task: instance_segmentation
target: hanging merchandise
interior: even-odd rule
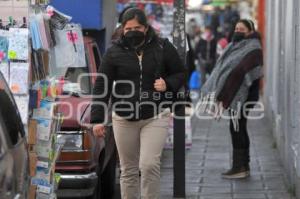
[[[32,60],[31,69],[31,74],[32,82],[35,82],[39,80],[45,79],[49,73],[49,57],[48,52],[43,51],[41,50],[37,51],[33,50],[31,53]]]
[[[59,102],[60,98],[66,97],[66,93],[74,95],[78,93],[90,93],[89,81],[86,86],[81,88],[81,84],[77,82],[78,74],[87,73],[86,53],[81,25],[77,24],[70,24],[71,17],[64,14],[53,7],[45,5],[49,1],[45,0],[31,0],[29,23],[28,26],[24,18],[21,26],[11,18],[9,24],[0,25],[0,43],[0,70],[3,74],[15,99],[26,133],[29,158],[29,180],[28,199],[55,199],[60,179],[60,174],[56,172],[56,161],[64,144],[64,139],[57,140],[57,132],[60,131],[64,115],[59,111],[62,111]]]
[[[60,174],[55,172],[56,161],[60,153],[63,143],[58,143],[56,139],[56,134],[60,129],[63,119],[62,115],[58,110],[58,106],[56,100],[56,96],[62,93],[62,86],[61,82],[49,78],[49,68],[53,67],[49,63],[49,52],[54,51],[55,41],[54,31],[61,29],[60,31],[64,31],[65,37],[73,53],[71,65],[85,65],[81,59],[86,59],[80,53],[84,54],[83,41],[80,27],[76,25],[67,27],[70,17],[63,14],[52,8],[51,12],[45,9],[45,4],[49,1],[41,0],[32,0],[30,10],[31,14],[29,19],[30,25],[26,25],[26,18],[23,18],[23,23],[19,27],[18,23],[10,17],[9,24],[5,25],[0,23],[0,38],[0,71],[4,76],[14,97],[17,106],[25,129],[27,140],[27,148],[29,156],[29,183],[28,196],[23,198],[34,199],[55,199],[60,178]],[[57,50],[56,54],[61,53],[63,54],[59,56],[67,56]]]
[[[27,28],[10,28],[9,31],[9,41],[8,54],[8,58],[11,60],[22,60],[27,61],[28,59],[29,51],[29,47],[28,42],[29,32]]]
[[[52,6],[42,7],[37,7],[35,4],[34,9],[30,17],[30,31],[32,45],[30,74],[31,80],[29,94],[29,114],[30,112],[28,138],[30,158],[30,175],[31,179],[30,190],[30,199],[51,198],[56,198],[56,193],[60,179],[60,174],[55,172],[55,166],[56,160],[61,149],[64,144],[64,140],[57,141],[56,137],[62,123],[63,115],[59,112],[58,97],[62,97],[63,92],[80,93],[79,82],[72,82],[68,78],[76,68],[82,67],[86,67],[86,61],[83,37],[81,26],[77,24],[69,24],[71,17],[60,12]]]
[[[1,63],[0,61],[0,70],[4,77],[7,82],[9,82],[9,66],[7,62],[3,62]]]
[[[55,30],[54,32],[56,41],[56,45],[51,52],[50,61],[50,65],[56,68],[82,67],[86,67],[86,63],[84,45],[82,31],[80,25],[76,24],[69,24],[62,30]]]
[[[8,61],[8,56],[7,58],[8,50],[8,31],[4,30],[0,30],[0,64],[3,61]]]
[[[50,1],[51,0],[30,0],[30,5],[33,6],[37,6],[48,5]]]
[[[50,100],[42,100],[39,108],[34,109],[34,116],[30,120],[29,124],[28,141],[30,145],[30,148],[35,150],[30,150],[30,167],[31,185],[31,189],[33,189],[35,197],[31,198],[57,198],[55,193],[57,189],[60,177],[60,175],[55,172],[55,164],[59,154],[62,146],[56,142],[56,132],[60,129],[60,125],[62,121],[62,117],[60,115],[57,111],[57,106],[55,102],[49,99]]]
[[[22,25],[18,26],[19,23],[11,17],[9,17],[9,23],[6,25],[1,24],[1,28],[4,28],[0,32],[0,70],[4,76],[12,92],[20,114],[23,124],[27,125],[28,117],[28,106],[29,98],[28,94],[29,86],[29,42],[28,38],[30,33],[26,27],[26,17],[23,17]]]
[[[31,16],[30,19],[30,29],[32,41],[32,46],[34,50],[42,50],[49,51],[55,44],[55,40],[50,28],[50,17],[47,15],[43,13],[39,13],[39,14]]]
[[[63,143],[58,143],[56,139],[56,134],[60,129],[63,119],[62,114],[58,112],[58,106],[55,100],[56,94],[55,88],[53,84],[47,80],[43,80],[39,81],[36,81],[30,90],[30,94],[29,107],[31,114],[28,127],[28,139],[30,159],[30,175],[31,179],[29,199],[52,198],[56,198],[56,192],[60,179],[60,174],[55,172],[56,161],[60,153]]]
[[[38,50],[42,49],[48,51],[49,51],[50,46],[48,41],[47,38],[46,30],[44,20],[44,15],[42,14],[37,14],[39,15],[32,16],[30,20],[30,28],[32,41],[32,45],[34,50]]]
[[[47,6],[47,14],[51,17],[50,19],[52,26],[56,29],[62,30],[70,21],[73,18],[69,16],[62,13],[57,10],[52,6]]]
[[[25,63],[11,62],[10,65],[10,80],[9,82],[10,88],[13,94],[28,94],[28,88],[29,84],[28,80],[29,68],[29,63]]]
[[[42,45],[41,38],[39,32],[38,22],[36,18],[35,17],[31,17],[30,22],[30,29],[32,42],[32,46],[34,50],[37,50],[42,49]]]
[[[29,112],[28,107],[29,99],[28,90],[28,84],[23,86],[24,82],[20,84],[18,81],[17,77],[21,77],[17,75],[15,77],[14,74],[17,70],[14,69],[10,71],[10,85],[12,93],[13,93],[14,99],[18,108],[22,121],[22,123],[26,126],[28,123],[28,116]],[[19,80],[24,81],[28,81],[24,79],[27,78],[28,73],[28,70],[23,70],[27,72],[27,73],[23,73],[26,75],[23,75],[22,79]]]
[[[29,109],[28,104],[29,100],[29,96],[27,95],[14,95],[14,98],[16,102],[18,109],[22,111],[19,111],[22,121],[23,124],[27,124],[28,123]]]

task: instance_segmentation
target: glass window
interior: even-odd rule
[[[62,68],[50,67],[52,68],[50,71],[50,76],[52,76],[58,79],[64,78],[66,87],[69,87],[75,86],[75,87],[80,89],[81,90],[75,89],[73,89],[73,93],[81,92],[81,94],[90,94],[91,92],[91,87],[90,78],[86,75],[84,75],[80,80],[80,77],[81,75],[89,73],[88,67],[76,67]]]
[[[87,75],[89,72],[87,67],[83,67],[85,68],[68,68],[65,75],[65,80],[68,82],[75,83],[79,83],[79,87],[81,91],[79,91],[83,94],[91,94],[91,84],[90,79]],[[86,75],[83,75],[84,73]],[[82,74],[83,76],[81,77]]]

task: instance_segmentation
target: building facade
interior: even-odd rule
[[[265,14],[266,18],[265,41],[265,67],[264,98],[267,115],[272,124],[273,130],[273,134],[276,140],[274,144],[280,152],[280,157],[287,174],[291,189],[300,199],[300,66],[300,13],[300,0],[266,0],[266,10]]]

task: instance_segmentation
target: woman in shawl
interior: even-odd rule
[[[245,178],[250,175],[250,166],[249,168],[250,156],[249,152],[250,142],[247,130],[247,117],[250,109],[254,107],[259,98],[259,81],[262,76],[262,69],[263,59],[260,35],[255,30],[254,23],[250,20],[242,19],[237,22],[232,41],[227,47],[224,52],[219,58],[216,64],[214,71],[201,90],[202,96],[203,96],[201,106],[202,111],[214,113],[214,116],[219,118],[224,110],[228,110],[230,114],[230,130],[232,142],[233,153],[232,168],[222,174],[222,177],[230,179]]]

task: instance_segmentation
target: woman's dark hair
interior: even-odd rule
[[[119,13],[118,23],[122,23],[122,19],[125,12],[130,9],[134,7],[133,6],[129,6],[125,8],[124,8],[120,14]]]
[[[124,26],[127,22],[128,21],[134,19],[135,19],[141,24],[147,27],[148,25],[147,18],[144,12],[141,10],[137,8],[130,8],[126,11],[125,11],[122,17],[122,26]]]
[[[255,31],[255,26],[253,21],[249,19],[241,19],[236,23],[242,23],[251,31]]]

